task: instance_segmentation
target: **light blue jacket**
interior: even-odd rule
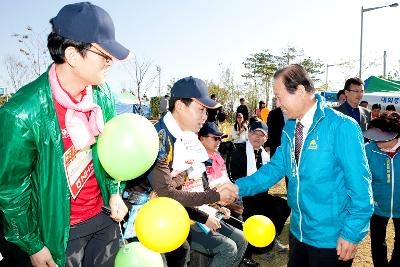
[[[283,130],[280,146],[268,164],[262,166],[254,175],[236,180],[240,196],[250,196],[267,190],[286,175],[289,179],[288,188],[288,203],[292,210],[290,222],[290,231],[298,240],[315,247],[322,248],[335,248],[339,237],[356,244],[364,238],[368,231],[370,218],[373,212],[371,178],[364,147],[363,137],[359,126],[355,120],[326,106],[319,95],[315,95],[318,102],[312,125],[307,133],[299,161],[299,167],[295,164],[294,145],[295,120],[288,120]]]
[[[372,186],[374,202],[374,214],[385,217],[400,218],[400,152],[397,152],[393,158],[390,158],[386,153],[381,151],[374,141],[371,143],[366,145],[366,153],[371,171],[372,175]]]

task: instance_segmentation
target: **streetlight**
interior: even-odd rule
[[[327,87],[328,90],[328,77],[329,67],[336,66],[333,64],[327,64],[326,67],[326,83],[325,83]]]
[[[362,54],[363,36],[363,13],[366,12],[382,8],[389,7],[396,7],[400,4],[396,3],[393,3],[393,4],[381,6],[370,8],[368,8],[364,9],[362,5],[361,10],[361,28],[360,45],[360,58],[359,63],[360,61],[359,70],[359,78],[361,78],[362,66]]]
[[[157,66],[156,65],[156,69],[158,73],[159,82],[158,89],[158,96],[161,97],[161,67]]]

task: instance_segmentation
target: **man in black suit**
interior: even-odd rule
[[[266,143],[266,146],[270,148],[270,157],[272,158],[276,150],[280,145],[281,143],[281,139],[282,131],[286,121],[285,117],[280,107],[279,107],[270,111],[270,112],[267,119],[268,133],[268,139]]]
[[[246,175],[250,175],[255,172],[263,165],[269,161],[269,156],[263,148],[263,145],[266,141],[268,137],[268,127],[264,122],[256,121],[251,124],[250,127],[247,142],[236,144],[236,150],[233,152],[231,160],[231,178],[235,180]],[[276,227],[276,236],[280,235],[287,219],[290,214],[290,208],[288,207],[286,199],[276,196],[269,195],[267,191],[256,195],[243,198],[243,205],[244,207],[243,218],[246,219],[253,215],[260,214],[264,215],[270,218]],[[276,239],[271,245],[267,246],[266,251],[270,252],[275,245],[279,252],[286,252],[289,250]],[[246,258],[251,258],[251,253],[260,251],[249,245],[245,255]]]
[[[369,110],[363,107],[360,107],[359,105],[364,94],[364,82],[359,78],[351,78],[346,80],[344,90],[345,90],[346,100],[344,103],[334,108],[337,110],[348,116],[349,116],[356,120],[360,126],[362,131],[365,131],[371,119],[371,115]]]

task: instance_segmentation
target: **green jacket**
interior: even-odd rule
[[[4,231],[7,240],[14,243],[30,255],[34,254],[46,246],[50,251],[56,263],[60,266],[65,266],[65,256],[70,228],[70,193],[65,174],[63,162],[64,147],[53,100],[47,72],[37,79],[19,90],[0,110],[0,208],[4,213],[3,217]],[[108,204],[110,194],[117,194],[117,182],[108,176],[100,164],[97,152],[97,144],[93,144],[92,149],[95,174],[105,205]],[[115,116],[115,103],[109,88],[106,84],[100,87],[93,87],[93,99],[102,108],[105,122]]]

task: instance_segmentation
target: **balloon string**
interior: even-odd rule
[[[244,224],[244,222],[232,216],[230,216],[230,219],[233,219],[241,223],[242,224]]]
[[[123,244],[124,248],[126,248],[125,245],[126,247],[125,240],[123,234],[121,223],[122,222],[117,223],[119,224],[119,226],[121,237]],[[117,194],[119,195],[120,189],[120,181],[118,180]]]

